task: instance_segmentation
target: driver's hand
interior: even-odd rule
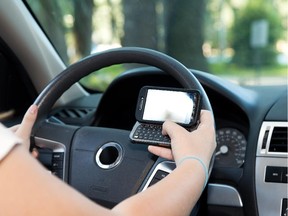
[[[34,104],[29,107],[29,108],[26,112],[21,123],[10,128],[17,136],[23,140],[23,144],[29,151],[30,145],[30,136],[32,128],[36,120],[38,111],[38,107]],[[37,153],[33,152],[31,153],[35,155],[33,156],[37,156],[35,154]]]
[[[163,134],[169,135],[171,142],[171,149],[154,146],[149,146],[148,149],[150,152],[164,158],[171,160],[175,160],[176,164],[183,158],[189,156],[194,156],[202,159],[203,162],[208,166],[214,151],[216,147],[215,134],[214,121],[211,112],[202,109],[200,117],[200,123],[198,126],[197,130],[190,132],[185,129],[177,124],[170,121],[164,122],[163,127]]]

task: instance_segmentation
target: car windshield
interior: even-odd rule
[[[31,0],[24,1],[39,23],[64,62],[67,66],[80,59],[90,54],[117,47],[133,46],[151,48],[165,53],[175,58],[189,68],[199,70],[226,78],[240,85],[287,85],[287,70],[288,54],[287,31],[288,3],[284,0],[206,0],[79,0],[51,0],[47,1]],[[125,70],[125,65],[117,65],[93,73],[79,82],[90,90],[103,91],[115,77]]]

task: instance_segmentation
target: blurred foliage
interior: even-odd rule
[[[177,59],[190,68],[197,69],[216,74],[234,75],[240,77],[248,73],[254,74],[257,69],[255,65],[256,57],[261,60],[258,70],[265,71],[260,74],[283,74],[286,68],[275,65],[276,43],[280,40],[287,41],[287,36],[284,40],[283,34],[287,29],[287,10],[283,10],[287,4],[286,0],[192,0],[88,0],[66,0],[62,1],[54,0],[45,1],[33,0],[26,0],[40,23],[64,62],[68,65],[92,53],[96,53],[111,48],[122,46],[138,46],[152,48],[166,53]],[[117,65],[93,73],[89,76],[82,79],[80,83],[87,88],[97,91],[104,91],[112,80],[124,71],[124,67]],[[251,48],[250,43],[251,22],[266,19],[269,24],[269,34],[267,46],[256,50]]]
[[[235,64],[219,63],[211,63],[213,64],[209,64],[210,70],[214,72],[212,73],[215,75],[228,75],[239,76],[239,75],[243,76],[247,76],[252,75],[252,76],[256,75],[260,75],[269,77],[276,76],[287,77],[287,66],[283,65],[273,65],[260,68],[256,70],[256,69],[252,67],[248,68],[244,66],[239,66]]]
[[[80,84],[81,84],[90,90],[98,92],[102,92],[105,91],[111,82],[113,80],[126,69],[125,68],[123,65],[119,64],[120,65],[115,65],[98,70],[85,77],[80,80]]]
[[[282,36],[283,32],[281,24],[281,18],[277,10],[274,6],[272,1],[260,0],[255,0],[251,1],[248,1],[247,5],[243,8],[236,11],[234,24],[231,30],[231,35],[230,39],[232,48],[236,51],[235,52],[232,62],[240,66],[254,66],[255,64],[264,65],[271,65],[275,64],[277,52],[276,51],[276,43]],[[253,48],[250,43],[251,31],[251,26],[254,21],[258,21],[261,20],[266,20],[268,23],[268,37],[267,46],[258,48]]]

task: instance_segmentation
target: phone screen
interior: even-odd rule
[[[193,119],[193,112],[195,109],[195,104],[197,101],[197,96],[195,92],[178,91],[157,89],[148,89],[147,92],[144,110],[143,111],[143,121],[151,121],[162,122],[169,119],[170,120],[182,124],[189,125]]]

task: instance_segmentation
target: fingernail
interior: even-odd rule
[[[30,106],[29,111],[30,113],[34,115],[35,114],[36,114],[38,107],[34,104]]]

